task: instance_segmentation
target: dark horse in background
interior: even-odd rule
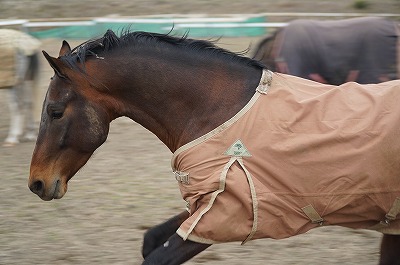
[[[278,29],[271,35],[262,40],[255,49],[253,57],[263,62],[269,70],[293,75],[323,83],[337,85],[352,81],[363,84],[372,83],[377,83],[400,78],[400,28],[398,22],[378,17],[365,17],[331,21],[305,20],[294,20],[285,27]]]
[[[45,201],[62,198],[66,192],[68,182],[89,159],[95,150],[105,142],[109,131],[110,122],[118,117],[126,116],[134,120],[154,134],[173,152],[182,146],[206,134],[219,126],[239,112],[252,98],[259,83],[264,67],[260,62],[222,49],[207,41],[179,38],[168,35],[142,32],[128,32],[119,37],[109,30],[102,38],[91,40],[71,50],[69,44],[64,40],[58,58],[43,53],[55,73],[51,80],[44,102],[39,133],[32,158],[29,182],[29,188]],[[189,212],[185,210],[163,223],[151,229],[145,234],[142,252],[145,264],[164,265],[181,264],[207,248],[211,245],[182,239],[176,232],[180,225],[189,217]],[[389,265],[400,264],[400,236],[384,234],[381,246],[381,265]]]

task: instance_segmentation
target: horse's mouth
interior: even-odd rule
[[[57,179],[57,180],[53,182],[53,184],[51,188],[48,192],[44,192],[43,194],[38,194],[41,199],[45,201],[50,201],[54,199],[60,199],[65,195],[66,191],[66,183],[64,186],[61,179]]]
[[[59,199],[62,198],[64,194],[61,194],[60,196],[60,183],[61,183],[60,179],[58,179],[55,184],[53,196],[51,196],[55,199]]]

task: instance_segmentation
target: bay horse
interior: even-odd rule
[[[0,56],[2,64],[0,66],[0,89],[8,89],[10,119],[10,123],[8,135],[4,142],[3,146],[11,146],[19,143],[21,137],[25,129],[24,139],[30,141],[36,140],[36,128],[33,113],[33,105],[34,99],[38,90],[39,68],[39,49],[41,45],[39,40],[21,31],[9,29],[0,29],[0,46],[1,54]]]
[[[148,32],[126,32],[119,36],[109,29],[101,38],[90,40],[72,49],[64,40],[57,59],[42,51],[54,72],[44,101],[38,137],[32,157],[28,187],[44,201],[61,198],[66,194],[68,182],[89,159],[95,150],[105,142],[109,131],[110,122],[120,116],[126,116],[137,122],[154,134],[174,153],[173,163],[174,173],[184,196],[188,194],[188,208],[165,222],[150,229],[145,233],[142,248],[143,264],[171,265],[184,263],[216,242],[241,241],[265,237],[263,230],[275,232],[290,223],[293,217],[302,219],[302,232],[329,222],[330,214],[319,210],[317,199],[313,204],[293,212],[288,208],[274,208],[274,212],[266,218],[256,213],[265,211],[265,207],[280,207],[273,193],[259,193],[259,179],[252,176],[257,172],[247,167],[256,156],[251,142],[237,140],[225,151],[215,151],[213,145],[194,151],[195,155],[204,155],[209,148],[218,157],[223,168],[216,173],[217,180],[199,179],[210,168],[201,162],[195,162],[194,171],[187,174],[185,164],[187,152],[211,142],[220,137],[220,133],[241,124],[241,117],[254,114],[252,104],[261,108],[266,105],[271,107],[267,115],[288,113],[294,127],[290,127],[288,122],[273,121],[268,123],[275,131],[269,136],[280,137],[279,131],[304,130],[302,120],[306,115],[295,102],[295,112],[284,111],[291,108],[289,92],[293,90],[308,95],[313,93],[304,88],[315,88],[326,96],[330,89],[334,95],[341,95],[341,87],[323,85],[299,78],[294,80],[297,85],[286,87],[278,84],[291,77],[269,72],[260,62],[218,47],[211,42]],[[366,159],[368,151],[358,144],[350,149],[357,154],[348,156],[336,166],[324,161],[317,167],[306,159],[294,165],[297,171],[307,171],[314,177],[313,172],[334,172],[334,168],[346,170],[346,160],[351,160],[349,167],[359,164],[373,170],[374,163]],[[348,226],[366,219],[368,225],[387,226],[393,222],[398,224],[399,198],[393,207],[385,206],[385,211],[376,206],[360,215],[355,215],[343,205],[338,208],[348,210],[339,217],[348,218]],[[400,264],[400,236],[395,233],[384,233],[381,245],[380,265]],[[354,118],[344,122],[347,126],[339,137],[345,143],[348,135],[356,139],[388,134],[374,132],[350,134],[353,126],[359,130],[361,126]],[[302,133],[311,142],[316,136],[320,142],[309,147],[300,144],[294,152],[314,154],[321,158],[323,139],[313,134],[311,138]],[[374,181],[371,190],[378,186],[384,189],[384,194],[399,196],[398,170],[391,186]],[[358,197],[355,207],[363,207],[374,194],[360,194],[357,190],[341,199]],[[359,85],[356,90],[389,91],[394,86],[400,89],[398,82],[392,81],[377,89],[374,85],[364,87]],[[239,194],[228,207],[217,208],[226,201],[233,189],[238,189],[240,194],[248,194],[243,202]],[[221,226],[203,225],[202,220],[211,218],[215,207],[220,214],[216,221]],[[286,159],[272,160],[280,169],[290,168],[292,158],[290,154]],[[251,137],[264,136],[263,131],[256,126],[251,126],[244,131]],[[343,170],[337,182],[357,186]],[[228,231],[227,239],[207,240],[217,235],[220,228]],[[261,104],[270,97],[282,100],[277,104]],[[318,186],[318,179],[308,177],[307,181],[313,188]],[[366,96],[367,104],[355,104],[368,111],[371,96]],[[194,219],[201,219],[194,227],[184,227]],[[331,123],[322,129],[331,132],[337,125]],[[281,148],[286,149],[289,139],[281,138]],[[206,235],[195,236],[198,227],[206,231]],[[270,181],[271,188],[285,179],[277,178],[278,182]],[[400,163],[387,160],[384,164],[396,166]],[[197,165],[203,166],[199,175],[195,174]],[[246,236],[228,237],[243,231]],[[243,224],[237,223],[235,217],[245,220]],[[274,196],[271,200],[264,199],[263,195]],[[365,183],[365,171],[359,183]],[[388,98],[398,105],[395,96]],[[279,152],[272,151],[271,160]],[[315,109],[318,100],[311,100]],[[191,190],[192,186],[206,191]],[[239,182],[239,186],[231,186],[232,182]],[[388,153],[394,160],[398,155]],[[375,217],[368,220],[369,213]],[[236,176],[225,176],[233,172]],[[329,115],[336,115],[334,109]],[[337,156],[330,151],[330,157]],[[328,151],[334,143],[330,142]],[[353,91],[347,88],[342,91]]]
[[[347,19],[322,21],[318,20],[301,19],[293,20],[286,26],[277,30],[272,34],[262,39],[254,49],[253,58],[262,61],[270,70],[288,74],[328,84],[337,85],[352,81],[365,84],[370,83],[377,83],[400,78],[400,27],[398,22],[380,17],[363,17]]]

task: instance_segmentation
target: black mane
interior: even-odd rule
[[[68,63],[72,68],[77,68],[77,62],[84,63],[88,57],[104,57],[109,53],[122,47],[137,45],[153,46],[158,47],[165,45],[170,45],[184,49],[194,53],[202,53],[214,56],[217,56],[226,60],[240,62],[249,65],[262,68],[265,66],[260,62],[244,56],[245,52],[239,53],[232,52],[222,48],[218,47],[210,41],[190,39],[185,35],[181,37],[176,37],[169,34],[163,34],[138,31],[133,32],[127,31],[123,32],[119,37],[111,30],[107,30],[103,37],[87,41],[76,47],[69,53],[61,57],[61,59]]]

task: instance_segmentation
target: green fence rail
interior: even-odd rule
[[[92,23],[84,23],[87,25],[75,25],[56,27],[44,30],[34,30],[34,26],[28,30],[30,34],[40,39],[51,38],[86,39],[102,36],[106,30],[111,29],[117,32],[123,31],[127,29],[134,31],[145,31],[161,33],[167,33],[173,30],[174,34],[182,35],[188,33],[190,37],[230,37],[253,36],[260,36],[266,34],[267,28],[260,26],[251,26],[252,24],[256,25],[267,21],[263,15],[259,17],[255,17],[236,19],[231,22],[223,21],[219,20],[210,22],[196,22],[176,23],[173,18],[153,18],[149,20],[142,19],[138,22],[126,22],[117,20],[113,22],[112,19],[105,19],[93,20]]]

